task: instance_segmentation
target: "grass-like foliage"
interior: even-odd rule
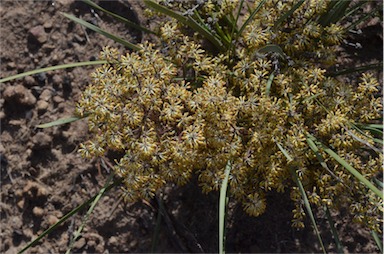
[[[382,104],[378,81],[370,73],[364,73],[356,83],[347,83],[335,78],[336,73],[328,73],[328,68],[336,64],[335,50],[342,42],[351,26],[366,19],[364,15],[352,24],[345,21],[347,17],[356,13],[365,2],[313,0],[299,1],[262,0],[258,1],[148,1],[148,15],[165,15],[164,21],[150,32],[158,35],[157,39],[137,46],[124,42],[133,52],[122,54],[112,48],[105,48],[99,57],[107,63],[96,69],[92,76],[92,81],[83,93],[75,111],[78,118],[88,117],[89,129],[93,137],[81,145],[80,152],[86,157],[91,158],[104,155],[109,149],[124,154],[116,163],[114,170],[125,186],[125,196],[132,201],[151,198],[168,183],[186,184],[193,174],[197,174],[203,192],[218,191],[224,180],[228,182],[227,195],[242,204],[245,212],[252,216],[261,216],[267,205],[266,196],[269,191],[289,192],[295,205],[292,218],[292,225],[301,229],[306,213],[316,225],[312,211],[313,207],[332,209],[348,207],[354,219],[375,232],[381,232],[383,194],[381,179],[376,179],[382,170],[382,125],[372,124],[382,120]],[[104,32],[107,37],[115,38]],[[74,17],[65,15],[75,21]]]

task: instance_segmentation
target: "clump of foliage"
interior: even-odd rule
[[[367,179],[371,179],[382,171],[382,155],[370,132],[357,127],[381,118],[382,107],[377,80],[371,74],[363,74],[357,84],[347,84],[327,75],[327,68],[336,63],[335,48],[343,41],[345,29],[333,21],[327,12],[333,1],[308,0],[299,2],[274,0],[249,2],[224,0],[223,1],[160,1],[162,12],[179,13],[176,19],[168,19],[158,26],[160,41],[140,45],[141,50],[121,55],[114,49],[105,47],[100,59],[109,61],[92,74],[93,81],[84,92],[77,108],[78,117],[88,116],[92,138],[81,145],[81,153],[86,157],[100,156],[110,150],[124,154],[117,162],[114,169],[125,185],[125,193],[129,200],[148,199],[168,183],[186,184],[193,174],[197,174],[203,193],[220,189],[226,165],[230,161],[229,194],[241,203],[248,214],[258,216],[266,210],[266,193],[273,190],[280,192],[288,190],[295,205],[293,212],[293,226],[303,227],[304,201],[295,180],[295,176],[300,180],[311,204],[318,206],[326,205],[331,209],[347,205],[357,221],[379,231],[381,216],[380,206],[381,198],[343,167],[332,152]]]

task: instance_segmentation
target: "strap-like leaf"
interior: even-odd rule
[[[125,40],[102,29],[90,23],[76,17],[70,14],[64,13],[62,13],[64,16],[77,23],[86,27],[115,41],[133,50],[134,50],[138,51],[142,49],[140,47]]]
[[[264,53],[262,54],[271,53],[269,52],[277,53],[282,59],[286,59],[286,55],[280,46],[279,46],[275,44],[270,44],[263,47],[258,50],[259,53]]]
[[[199,33],[204,37],[211,42],[221,51],[225,49],[222,42],[215,37],[210,31],[200,24],[193,19],[182,15],[164,6],[158,4],[150,0],[144,0],[145,4],[149,7],[153,9],[170,17],[174,18],[185,25],[189,26],[191,28],[195,31]]]
[[[301,0],[295,4],[291,9],[284,14],[280,16],[280,17],[274,24],[274,29],[278,29],[283,22],[289,17],[293,14],[293,12],[299,8],[305,1],[306,0]]]
[[[298,187],[304,202],[305,207],[308,215],[314,228],[316,234],[320,244],[323,251],[323,253],[327,253],[321,237],[319,229],[318,229],[316,221],[310,204],[305,190],[301,181],[297,174],[297,173],[293,167],[291,165],[290,170],[290,172],[292,176],[293,180],[294,180]],[[288,151],[284,148],[277,142],[276,141],[277,146],[287,159],[289,163],[290,162],[294,159],[290,156]]]
[[[377,188],[359,172],[346,161],[339,156],[339,155],[329,148],[320,142],[314,139],[313,138],[315,137],[312,137],[313,141],[334,159],[341,165],[346,169],[353,175],[362,183],[365,185],[380,198],[383,199],[384,197],[382,192]]]
[[[81,233],[84,228],[87,221],[88,221],[89,217],[93,211],[101,197],[105,194],[113,179],[114,174],[112,173],[111,173],[108,178],[102,189],[100,189],[100,190],[92,202],[92,203],[85,216],[81,224],[74,234],[73,238],[72,238],[66,253],[67,254],[71,253],[71,249],[72,249],[74,244],[79,237]]]
[[[376,231],[371,231],[371,233],[377,245],[380,250],[380,253],[383,253],[383,243]]]
[[[81,0],[93,8],[97,9],[115,18],[115,19],[125,23],[127,25],[138,30],[148,33],[154,34],[156,33],[152,31],[133,22],[121,16],[107,10],[98,5],[90,0]]]
[[[337,252],[341,254],[343,254],[344,253],[343,248],[344,248],[342,242],[341,242],[335,227],[334,228],[334,223],[328,207],[328,206],[325,205],[324,207],[326,214],[327,219],[330,226],[331,232],[335,241],[336,245]]]
[[[269,96],[272,83],[275,75],[274,74],[274,70],[270,75],[266,85],[266,95]]]
[[[40,73],[57,70],[61,69],[78,67],[83,66],[95,65],[104,64],[108,62],[104,60],[98,60],[96,61],[90,61],[74,63],[60,65],[47,67],[45,68],[37,69],[10,76],[5,78],[0,79],[0,83],[20,78],[27,76],[34,75]]]
[[[231,169],[231,165],[230,161],[228,161],[225,170],[225,177],[224,177],[220,191],[219,212],[219,252],[220,254],[224,254],[225,252],[225,226],[226,210],[227,200],[228,202],[227,193],[227,189],[229,176]]]
[[[338,75],[343,75],[351,73],[364,72],[370,70],[381,70],[383,67],[383,62],[379,62],[379,63],[372,64],[361,66],[354,68],[343,69],[343,70],[332,72],[326,75],[333,77],[340,76]]]
[[[90,204],[98,197],[99,193],[89,199],[85,202],[74,209],[65,215],[58,221],[46,230],[40,235],[19,251],[18,253],[22,253],[28,249],[33,246],[45,236],[50,233],[60,225],[66,221],[71,217],[86,207]],[[119,179],[107,186],[102,189],[104,193],[108,192],[112,188],[121,184],[121,180]]]
[[[241,27],[240,29],[237,37],[240,37],[242,33],[247,26],[252,20],[257,13],[264,4],[266,1],[267,0],[262,0],[257,7],[253,10],[251,14],[244,23]]]
[[[35,126],[38,128],[47,128],[59,125],[61,125],[73,122],[82,119],[82,117],[78,117],[75,116],[71,117],[67,117],[56,120],[48,123],[42,124]]]

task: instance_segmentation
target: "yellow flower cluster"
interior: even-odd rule
[[[366,196],[369,191],[326,153],[319,150],[328,168],[322,166],[306,141],[310,134],[331,148],[367,178],[375,176],[381,171],[382,157],[361,153],[361,147],[374,147],[373,138],[368,132],[358,131],[352,127],[357,123],[365,123],[381,117],[383,104],[377,94],[379,85],[372,75],[364,74],[359,85],[344,84],[333,78],[327,77],[324,67],[335,60],[332,46],[339,44],[343,36],[341,27],[333,24],[323,28],[314,18],[325,11],[328,1],[309,0],[293,13],[289,21],[280,29],[274,31],[273,26],[281,13],[292,9],[293,1],[270,0],[266,2],[248,25],[235,45],[234,56],[226,53],[212,54],[202,46],[201,40],[196,34],[191,37],[184,34],[185,28],[173,20],[167,21],[159,29],[163,46],[167,45],[161,52],[149,43],[141,44],[142,50],[121,56],[113,49],[105,48],[100,57],[109,63],[95,70],[93,81],[84,92],[77,108],[78,116],[89,115],[89,129],[95,136],[81,146],[81,153],[87,157],[102,155],[109,149],[123,153],[115,168],[116,173],[124,180],[128,197],[132,200],[151,197],[168,182],[184,184],[196,173],[203,191],[219,190],[224,174],[224,168],[229,160],[232,166],[229,179],[230,193],[243,204],[244,210],[251,215],[257,216],[263,213],[266,207],[266,195],[272,190],[282,192],[288,189],[295,204],[293,225],[303,227],[304,210],[301,195],[292,178],[291,169],[295,169],[302,182],[312,204],[336,207],[341,203],[350,204],[357,220],[377,229],[380,212],[372,208],[377,199],[374,195],[367,201]],[[200,10],[208,25],[213,20],[218,20],[238,7],[237,1],[223,1],[222,9],[212,1],[198,1],[195,6],[190,1],[173,3],[173,7]],[[274,52],[260,53],[259,49],[270,44],[279,45],[286,55],[283,59]],[[289,162],[279,147],[283,147],[294,160]]]

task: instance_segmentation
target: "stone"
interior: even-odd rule
[[[59,220],[55,215],[48,215],[47,217],[47,221],[49,225],[50,226],[51,226],[57,223]]]
[[[65,101],[64,100],[61,96],[56,95],[58,96],[55,96],[53,97],[53,101],[58,104]]]
[[[47,111],[48,107],[49,107],[49,103],[47,101],[43,100],[39,100],[37,103],[37,111],[38,109],[39,113],[43,113],[43,112]]]
[[[28,106],[32,106],[36,103],[36,99],[35,97],[30,90],[21,85],[18,85],[14,86],[7,86],[4,91],[3,93],[3,97],[5,101],[10,102],[15,104],[19,104]]]
[[[37,41],[41,44],[42,44],[46,42],[48,37],[45,31],[44,26],[39,25],[34,27],[29,30],[29,34]]]
[[[52,141],[52,137],[50,135],[46,134],[43,132],[38,132],[33,138],[33,143],[35,144],[35,148],[44,148],[49,147]]]
[[[32,181],[28,181],[23,190],[23,192],[26,196],[34,198],[35,197],[45,197],[49,194],[48,193],[47,189],[43,186],[37,183]]]
[[[51,99],[52,95],[52,91],[49,89],[44,89],[40,95],[39,98],[40,100],[49,101]]]
[[[61,76],[57,74],[55,74],[52,78],[52,82],[53,84],[58,86],[62,84],[63,82],[63,80]]]
[[[36,85],[36,80],[31,76],[26,76],[24,79],[25,83],[27,87],[31,87],[35,85]]]
[[[32,211],[35,216],[38,217],[42,217],[44,214],[44,209],[43,209],[40,207],[35,206]]]
[[[73,246],[74,250],[83,248],[85,246],[86,242],[86,241],[83,237],[81,238],[75,242]]]

